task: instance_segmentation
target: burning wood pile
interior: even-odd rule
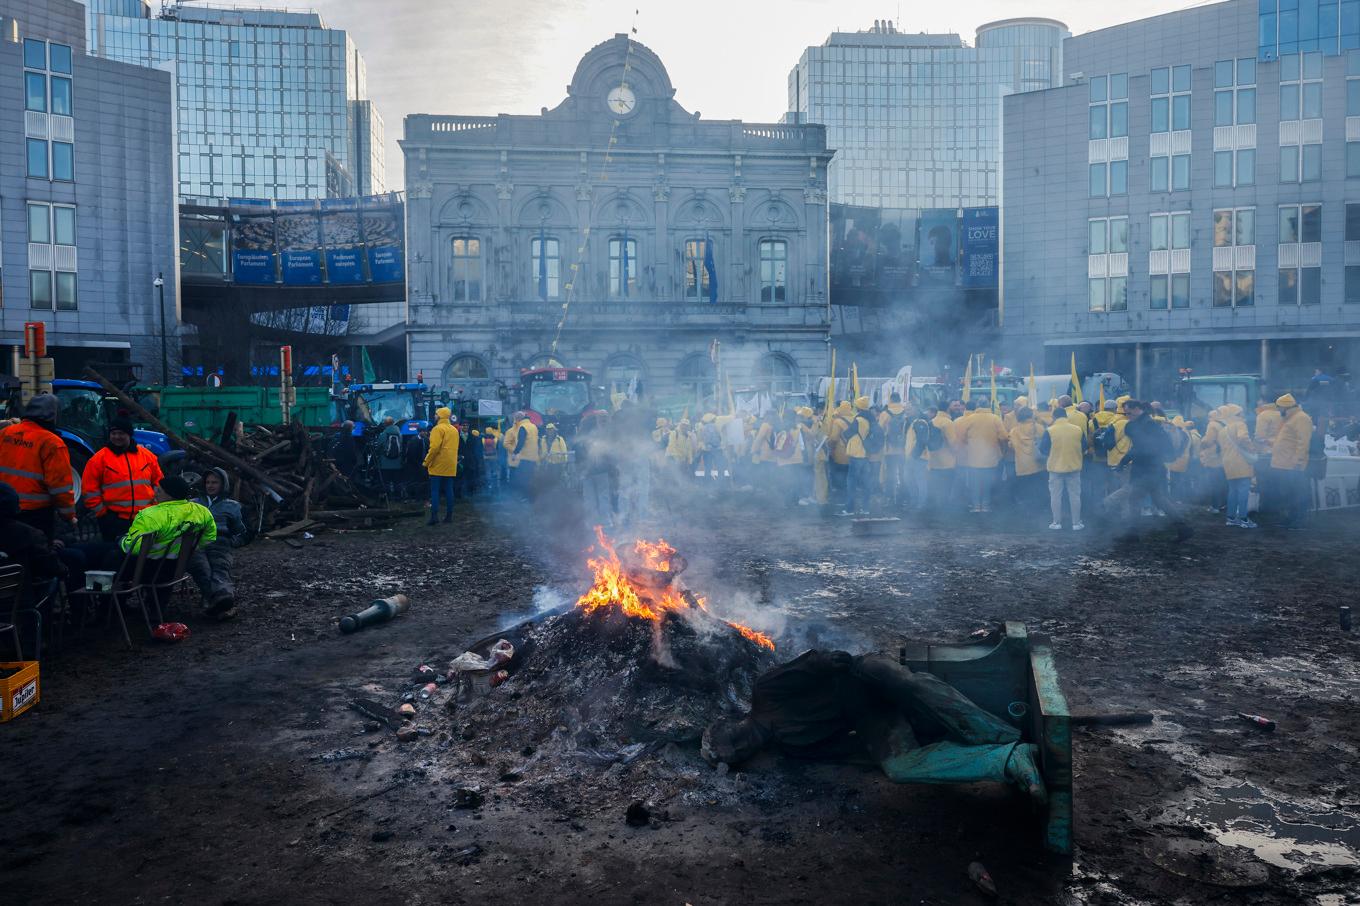
[[[588,562],[593,582],[572,607],[488,638],[470,650],[484,656],[498,640],[511,642],[515,657],[501,665],[509,674],[492,693],[455,696],[448,703],[463,739],[493,741],[496,749],[534,753],[531,762],[513,771],[527,781],[532,773],[545,783],[579,777],[580,764],[625,764],[668,743],[695,745],[713,720],[747,712],[757,675],[774,663],[774,641],[755,629],[718,617],[703,599],[685,587],[679,577],[688,564],[666,541],[638,541],[619,550],[597,527],[597,544]]]

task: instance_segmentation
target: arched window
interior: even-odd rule
[[[643,392],[644,370],[642,362],[632,355],[621,354],[610,357],[605,366],[604,383],[612,399],[616,396],[623,397],[637,396]]]
[[[609,298],[614,299],[626,299],[636,297],[638,288],[637,275],[637,241],[625,235],[609,239]]]
[[[786,241],[779,239],[762,239],[759,244],[761,302],[782,302],[786,300],[787,266],[788,253]]]
[[[526,364],[525,369],[530,370],[549,368],[561,368],[566,367],[560,360],[551,355],[544,354],[534,357]]]
[[[694,238],[686,241],[684,247],[684,299],[690,301],[715,301],[715,288],[716,269],[714,254],[708,238]]]
[[[712,407],[716,398],[716,368],[707,355],[694,354],[683,360],[678,367],[676,378],[680,393],[684,400],[701,411]]]
[[[531,281],[534,296],[544,301],[560,298],[560,244],[558,239],[539,235],[531,239]]]
[[[451,239],[451,302],[473,302],[481,300],[482,280],[482,265],[479,238],[463,236]]]
[[[445,369],[444,375],[446,384],[462,381],[475,380],[485,380],[490,378],[490,372],[485,362],[478,356],[470,354],[460,354],[451,359]]]
[[[771,354],[763,357],[758,363],[754,376],[754,383],[760,389],[775,393],[786,393],[796,390],[797,370],[792,361],[785,356],[777,354]]]

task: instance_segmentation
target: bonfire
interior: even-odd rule
[[[664,540],[641,540],[618,547],[597,527],[596,544],[587,561],[591,579],[590,587],[566,610],[497,634],[512,642],[516,652],[502,689],[518,697],[529,721],[537,726],[532,743],[540,745],[546,736],[566,732],[574,746],[593,749],[637,742],[697,742],[705,726],[718,717],[744,714],[749,707],[755,677],[773,663],[774,641],[767,635],[745,625],[718,617],[704,599],[685,587],[679,577],[687,565],[685,558]]]

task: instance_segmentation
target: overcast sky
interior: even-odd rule
[[[1114,4],[1087,0],[957,0],[928,4],[885,0],[561,0],[252,0],[236,5],[317,9],[329,27],[347,29],[367,62],[369,90],[386,121],[389,188],[403,189],[399,148],[403,116],[413,113],[476,115],[532,114],[561,102],[578,60],[594,45],[637,24],[637,39],[657,53],[667,68],[681,105],[711,118],[775,122],[786,109],[786,76],[806,46],[823,43],[830,32],[867,29],[875,19],[893,19],[899,31],[958,32],[971,44],[977,25],[1004,18],[1034,15],[1059,19],[1075,34],[1202,3],[1191,0],[1124,0]]]

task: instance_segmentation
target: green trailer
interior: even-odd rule
[[[157,412],[159,418],[175,431],[198,436],[216,441],[233,412],[244,425],[278,425],[281,421],[278,388],[242,386],[216,388],[180,387],[160,388],[150,387],[138,388],[137,395],[142,402]],[[296,389],[296,405],[291,409],[290,418],[299,418],[306,427],[319,427],[329,425],[335,421],[329,387],[301,387]]]

